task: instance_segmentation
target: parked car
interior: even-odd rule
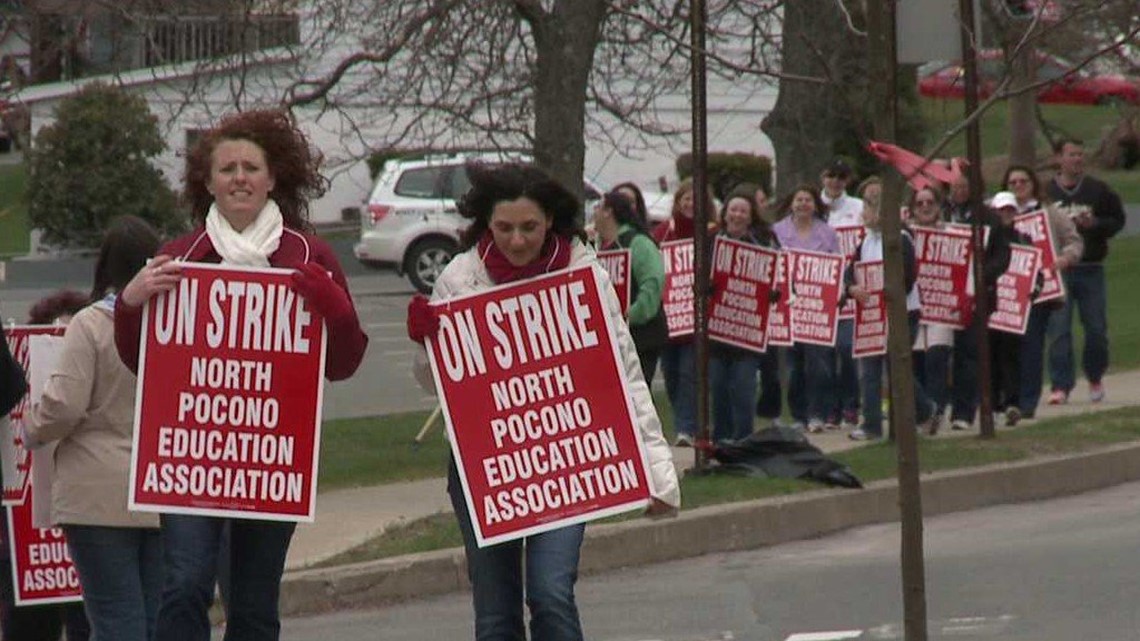
[[[361,211],[361,235],[353,253],[363,265],[380,269],[395,269],[399,274],[407,276],[414,287],[424,293],[430,292],[436,279],[459,248],[460,237],[469,222],[457,213],[456,202],[470,187],[464,167],[467,162],[529,161],[528,157],[520,154],[476,152],[429,155],[387,161],[377,177],[366,208]],[[588,212],[601,194],[588,182],[585,187]]]
[[[1140,82],[1118,75],[1094,74],[1079,70],[1072,70],[1072,65],[1062,59],[1039,51],[1037,79],[1052,81],[1038,91],[1038,102],[1086,105],[1119,103],[1140,104]],[[958,61],[937,66],[933,71],[924,73],[920,70],[919,93],[924,96],[935,98],[960,98],[964,96],[964,71]],[[1006,75],[1007,65],[1000,50],[982,50],[979,54],[979,96],[984,98],[992,94],[1001,79]]]

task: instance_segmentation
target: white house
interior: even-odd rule
[[[214,123],[220,115],[235,109],[277,105],[288,86],[298,77],[312,77],[333,66],[346,47],[323,48],[318,51],[298,46],[282,46],[203,62],[194,51],[177,51],[177,57],[188,58],[184,62],[30,86],[9,97],[10,102],[25,105],[30,111],[32,135],[53,120],[58,103],[89,83],[104,82],[143,96],[158,119],[169,148],[156,162],[176,188],[184,172],[183,150],[198,132]],[[365,159],[371,149],[381,146],[384,133],[400,126],[401,116],[369,104],[336,112],[298,106],[294,111],[302,128],[325,156],[325,170],[331,181],[327,195],[311,205],[313,222],[333,222],[342,219],[342,210],[359,207],[366,201],[371,186]],[[768,82],[750,77],[732,83],[710,74],[708,135],[710,151],[740,151],[773,155],[772,144],[758,126],[775,102],[775,90]],[[607,143],[588,142],[585,171],[588,178],[603,188],[628,179],[655,190],[661,176],[673,187],[676,181],[675,157],[688,150],[688,136],[655,139],[633,157],[626,156]],[[657,117],[664,125],[684,130],[691,123],[688,94],[665,97],[657,103]],[[297,39],[302,43],[320,26],[318,17],[300,12]],[[606,133],[619,144],[630,133],[617,129]],[[378,123],[383,130],[369,130],[370,123]]]

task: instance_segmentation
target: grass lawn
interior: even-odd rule
[[[24,198],[27,175],[23,164],[17,165],[0,165],[0,256],[25,254],[28,250],[28,241],[27,205]]]
[[[1018,461],[1044,456],[1085,451],[1098,447],[1140,439],[1140,424],[1134,407],[1087,415],[1076,420],[1070,417],[1052,419],[1016,430],[1002,430],[997,439],[986,441],[971,437],[919,439],[921,473],[981,466],[993,463]],[[321,563],[318,567],[332,566],[412,553],[461,546],[462,540],[452,514],[439,514],[395,528],[357,547]],[[762,479],[723,475],[682,478],[682,491],[685,509],[792,494],[819,489],[820,485],[805,481],[782,479]],[[866,482],[896,477],[896,458],[893,443],[881,442],[834,454],[833,458],[848,465],[861,480]],[[607,519],[611,521],[641,518],[636,513]]]

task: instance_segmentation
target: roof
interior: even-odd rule
[[[89,85],[96,83],[108,84],[124,88],[141,87],[195,77],[220,75],[235,71],[241,64],[246,68],[278,65],[293,62],[299,55],[289,48],[280,47],[247,54],[244,59],[240,56],[233,56],[211,60],[192,61],[170,65],[137,69],[131,71],[87,77],[73,80],[27,86],[7,98],[7,102],[28,105],[70,97]]]

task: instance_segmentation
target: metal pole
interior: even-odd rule
[[[982,164],[979,121],[975,119],[966,127],[969,191],[969,207],[972,214],[972,231],[975,308],[972,320],[977,342],[979,385],[979,405],[978,409],[981,439],[992,439],[995,435],[992,410],[990,353],[988,339],[987,321],[989,313],[983,269],[983,257],[985,252],[983,218],[985,207],[982,201]],[[960,26],[965,88],[964,108],[967,119],[978,109],[978,84],[976,42],[974,0],[959,0]]]
[[[696,389],[696,407],[698,426],[698,441],[710,441],[708,421],[708,367],[707,304],[709,284],[708,225],[709,215],[707,197],[708,192],[707,154],[706,58],[705,54],[706,0],[691,0],[692,126],[693,193],[694,211],[694,259],[695,267],[694,290]],[[695,472],[703,472],[707,463],[704,450],[698,448],[695,457]]]

